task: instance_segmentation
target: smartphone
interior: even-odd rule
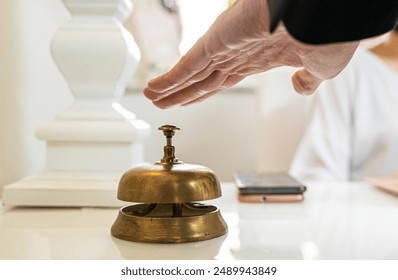
[[[279,194],[281,195],[275,194],[238,194],[238,200],[241,202],[253,202],[257,203],[276,202],[298,202],[303,201],[305,195],[301,194]]]
[[[307,187],[287,173],[267,173],[247,172],[243,172],[237,171],[234,175],[234,180],[239,190],[239,194],[246,195],[253,194],[277,194],[281,195],[292,194],[302,194],[306,191]]]

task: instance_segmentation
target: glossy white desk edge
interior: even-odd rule
[[[116,218],[118,208],[2,208],[0,216],[0,259],[398,259],[398,198],[382,191],[366,183],[346,183],[342,184],[310,183],[304,201],[300,203],[260,204],[245,204],[237,202],[235,185],[231,183],[222,183],[223,197],[205,203],[219,206],[230,230],[226,236],[207,241],[183,244],[143,244],[119,240],[110,236],[110,228]]]

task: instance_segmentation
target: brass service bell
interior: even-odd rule
[[[163,125],[158,129],[163,131],[167,141],[162,159],[154,164],[147,164],[135,167],[125,172],[120,180],[117,196],[120,200],[137,203],[123,207],[119,211],[118,216],[111,229],[111,234],[117,238],[130,241],[152,243],[181,243],[208,240],[224,235],[227,231],[227,226],[217,207],[200,203],[201,201],[214,199],[221,196],[220,183],[213,171],[206,167],[198,165],[184,163],[175,157],[175,148],[172,144],[172,137],[179,128],[173,125]]]

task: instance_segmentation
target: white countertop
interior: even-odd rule
[[[382,191],[366,183],[348,183],[340,184],[326,183],[308,184],[304,202],[271,204],[241,203],[237,202],[235,185],[231,183],[222,183],[223,196],[216,200],[205,202],[219,207],[229,228],[228,234],[222,237],[202,242],[179,244],[145,244],[123,241],[110,236],[110,229],[117,216],[118,208],[101,209],[85,208],[0,208],[0,259],[180,259],[343,259],[398,259],[398,198]]]

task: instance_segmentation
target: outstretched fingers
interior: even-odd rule
[[[205,79],[199,82],[193,84],[185,88],[175,92],[163,98],[153,101],[153,104],[162,109],[169,108],[178,105],[182,105],[199,98],[211,92],[219,90],[225,81],[228,77],[227,74],[221,72],[216,70],[209,76]]]
[[[178,84],[170,84],[172,79],[169,75],[172,75],[172,71],[154,80],[149,82],[147,87],[144,90],[144,95],[153,101],[157,101],[167,97],[168,96],[188,88],[195,84],[196,87],[199,87],[200,83],[205,80],[209,77],[213,75],[213,73],[218,71],[229,74],[233,73],[239,68],[243,65],[248,62],[248,58],[246,52],[239,51],[233,51],[227,56],[220,56],[215,59],[210,59],[205,67],[191,75],[190,74],[187,80]],[[159,86],[162,82],[164,87],[162,91],[153,88],[157,87],[152,84],[156,82],[160,82],[158,84]],[[216,88],[211,89],[207,87],[207,91],[216,90]],[[175,74],[182,73],[181,71],[177,72],[174,72]],[[175,82],[178,79],[174,79]],[[186,74],[185,77],[188,77]]]
[[[170,89],[163,92],[159,92],[153,91],[148,85],[148,87],[144,89],[144,94],[145,96],[153,101],[156,101],[167,97],[168,96],[192,86],[193,84],[198,83],[205,80],[212,75],[215,70],[216,66],[216,64],[212,63],[191,77],[190,76],[189,80],[182,83],[171,88]]]
[[[206,68],[211,62],[211,58],[207,55],[202,44],[197,43],[189,50],[171,70],[164,74],[148,82],[147,88],[150,92],[159,93],[163,93],[167,91],[171,91],[177,87],[181,86],[183,84],[199,72]]]
[[[201,102],[214,95],[223,89],[231,87],[241,81],[246,76],[233,75],[231,76],[229,76],[219,88],[208,93],[195,99],[183,104],[180,105],[185,106],[187,106],[192,104]]]

